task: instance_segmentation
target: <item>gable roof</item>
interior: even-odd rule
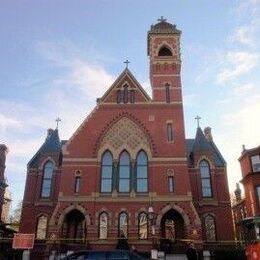
[[[40,148],[32,158],[29,162],[27,166],[30,167],[37,167],[39,162],[40,155],[46,153],[60,153],[61,149],[61,143],[59,138],[58,129],[52,130],[54,129],[48,129],[48,134],[45,140],[45,141]]]
[[[114,82],[110,87],[99,100],[101,101],[99,102],[104,102],[109,95],[113,90],[113,89],[117,87],[124,82],[123,81],[123,80],[126,81],[125,78],[126,78],[131,82],[132,82],[135,87],[141,92],[143,97],[144,97],[145,101],[151,101],[151,99],[150,97],[143,88],[133,75],[128,68],[125,68],[123,71]]]

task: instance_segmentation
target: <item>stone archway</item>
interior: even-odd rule
[[[62,224],[62,237],[66,239],[70,242],[83,242],[85,241],[86,233],[86,224],[85,217],[79,210],[75,209],[73,209],[68,213],[66,214]]]
[[[173,209],[170,209],[162,216],[160,226],[161,233],[161,237],[165,239],[169,239],[173,240],[178,239],[183,239],[185,235],[185,229],[184,220],[181,214],[177,211]]]

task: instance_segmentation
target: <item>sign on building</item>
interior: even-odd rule
[[[34,245],[35,234],[28,234],[16,233],[18,234],[14,234],[14,236],[12,246],[13,249],[32,249]]]

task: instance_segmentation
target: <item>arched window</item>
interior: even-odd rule
[[[101,192],[111,192],[112,190],[112,186],[113,168],[113,161],[112,154],[108,151],[107,151],[103,154],[102,158],[101,181]]]
[[[44,239],[46,238],[47,230],[47,217],[43,215],[39,217],[37,222],[36,239]]]
[[[166,83],[165,86],[166,103],[170,103],[170,87],[169,83]]]
[[[100,214],[99,219],[99,238],[102,239],[107,239],[108,233],[108,214],[105,212],[104,212]]]
[[[199,165],[200,171],[201,182],[202,188],[202,197],[212,197],[211,182],[210,173],[210,169],[209,164],[206,160],[202,160]]]
[[[164,46],[159,50],[158,56],[172,56],[172,53],[170,49]]]
[[[138,217],[138,233],[139,239],[147,239],[148,237],[148,220],[147,213],[143,212],[141,212]]]
[[[148,192],[148,161],[146,153],[144,151],[140,151],[137,156],[137,160],[136,175],[136,191],[139,192]]]
[[[124,103],[128,103],[128,86],[126,85],[124,85],[123,90],[123,101]]]
[[[130,158],[128,152],[124,151],[123,151],[120,156],[119,161],[119,174],[118,178],[119,192],[130,192],[130,168],[131,170]]]
[[[206,239],[208,241],[216,241],[216,231],[215,220],[213,216],[209,215],[208,214],[205,218],[205,223]]]
[[[41,191],[41,197],[44,198],[49,198],[51,195],[52,180],[53,176],[54,166],[53,162],[49,161],[45,164],[43,172],[42,186]]]
[[[122,212],[119,214],[119,218],[118,225],[119,223],[118,230],[118,236],[121,238],[127,238],[128,234],[128,216],[126,212]]]

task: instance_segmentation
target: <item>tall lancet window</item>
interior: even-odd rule
[[[166,103],[170,103],[170,86],[167,82],[165,85],[165,91],[166,99]]]
[[[148,161],[146,153],[144,151],[140,151],[137,156],[136,175],[136,191],[139,192],[148,192]]]
[[[200,171],[201,182],[202,188],[202,197],[212,197],[211,183],[210,170],[209,164],[206,160],[202,160],[199,165]]]
[[[103,154],[102,158],[101,181],[101,192],[112,192],[112,185],[113,167],[113,161],[112,154],[108,151],[107,151]]]
[[[104,212],[100,214],[99,219],[99,238],[102,239],[107,239],[108,235],[108,214],[105,212]]]
[[[53,162],[49,161],[48,160],[44,166],[43,173],[42,185],[41,192],[41,198],[49,198],[51,195],[52,182],[53,176],[54,166]]]
[[[37,226],[36,235],[36,239],[44,239],[46,238],[47,230],[47,224],[48,220],[46,216],[43,215],[38,218]]]
[[[138,219],[138,231],[139,239],[147,239],[148,237],[148,220],[147,213],[143,212],[139,214]]]
[[[119,192],[130,192],[130,178],[131,170],[130,172],[131,166],[130,157],[128,153],[129,152],[123,151],[120,156],[119,161],[119,174],[118,178]]]
[[[216,241],[216,229],[215,220],[213,216],[209,215],[208,214],[205,218],[205,224],[206,236],[206,240],[209,241]]]
[[[128,234],[128,216],[126,212],[121,212],[119,215],[119,224],[118,228],[119,228],[118,232],[119,237],[123,238],[127,238]]]

